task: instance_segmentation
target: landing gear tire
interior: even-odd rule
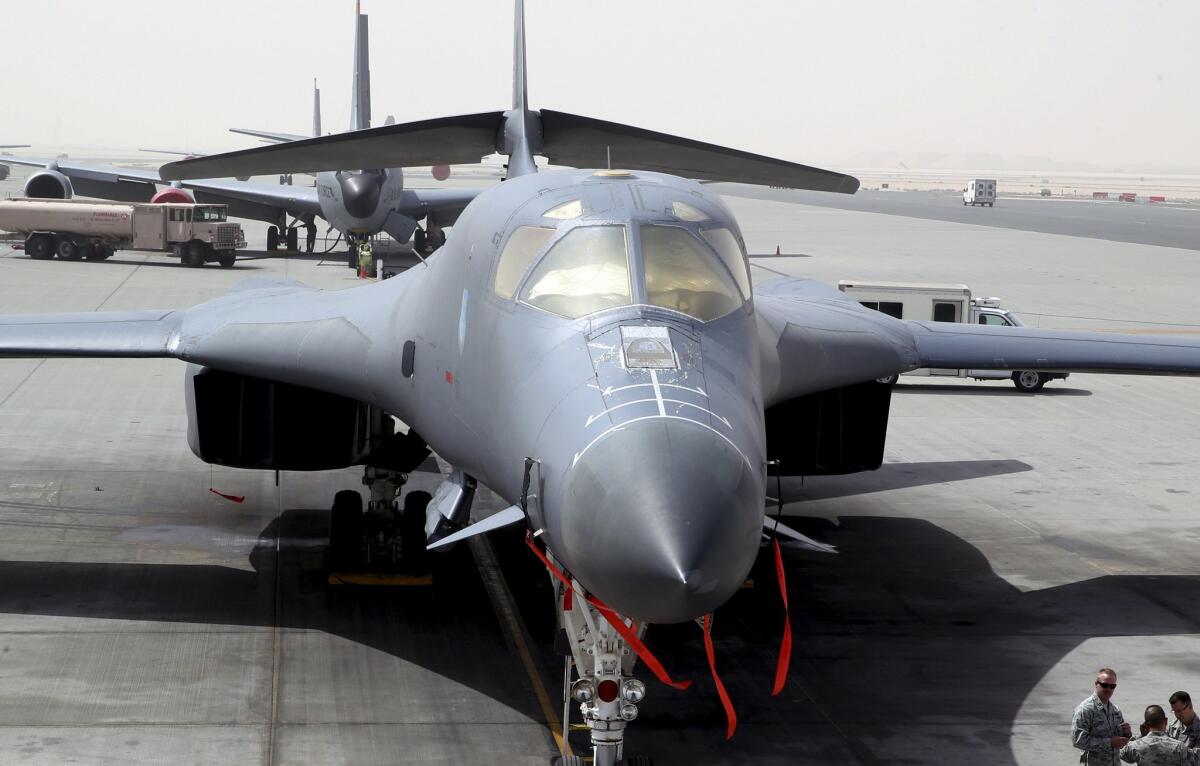
[[[429,553],[426,549],[425,523],[427,507],[433,496],[427,491],[416,490],[408,493],[405,498],[400,524],[401,546],[401,558],[407,566],[426,572]]]
[[[575,755],[560,755],[551,759],[551,766],[585,766],[585,762],[581,756]]]
[[[619,766],[655,766],[652,758],[642,755],[635,755],[633,756],[627,756],[618,762]]]
[[[878,383],[890,386],[896,384],[897,380],[898,382],[899,374],[892,375],[878,378],[876,380],[877,384]]]
[[[288,251],[293,252],[298,251],[298,230],[295,228],[289,228],[286,232],[286,247]]]
[[[266,246],[268,251],[274,251],[278,249],[279,241],[279,229],[275,226],[269,226],[267,230],[267,242]]]
[[[76,244],[69,239],[64,238],[57,241],[56,246],[56,253],[59,258],[63,260],[79,260],[81,256],[80,250]]]
[[[330,570],[357,566],[361,556],[361,543],[363,535],[363,501],[359,492],[352,490],[343,490],[336,493],[331,511],[328,554],[327,560]]]
[[[1016,388],[1020,391],[1026,393],[1035,393],[1041,390],[1050,377],[1035,371],[1015,371],[1012,375],[1012,379]]]
[[[194,268],[198,268],[204,266],[206,259],[206,248],[205,244],[196,240],[187,243],[184,248],[183,261],[184,265]]]
[[[232,253],[223,253],[218,256],[218,263],[223,268],[231,268],[235,265],[236,259],[236,255]]]
[[[31,258],[39,260],[47,260],[54,256],[55,249],[53,239],[49,235],[42,234],[30,236],[26,241],[25,251]]]
[[[424,254],[427,243],[427,236],[425,230],[418,228],[414,231],[413,240],[413,250],[419,254]]]

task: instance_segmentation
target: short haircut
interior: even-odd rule
[[[1116,671],[1110,668],[1104,667],[1097,671],[1097,676],[1106,674],[1114,677],[1117,675]]]
[[[1169,703],[1173,705],[1178,702],[1182,702],[1186,705],[1191,705],[1191,700],[1190,695],[1184,691],[1176,691],[1169,699]]]
[[[1162,707],[1158,705],[1150,705],[1145,710],[1144,718],[1145,724],[1152,727],[1156,727],[1166,722],[1167,718]]]

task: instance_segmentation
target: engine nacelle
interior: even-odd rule
[[[771,475],[802,476],[845,474],[877,469],[882,464],[892,389],[891,385],[871,381],[813,394],[784,402],[767,409],[765,415],[766,427],[767,459],[779,462],[771,471]]]
[[[194,203],[195,199],[189,191],[175,187],[169,187],[157,192],[149,201],[153,204],[178,203]]]
[[[186,376],[185,395],[189,419],[188,440],[192,452],[206,462],[240,468],[311,471],[341,468],[362,463],[369,447],[369,407],[360,402],[322,391],[190,365]]]
[[[44,169],[30,176],[24,186],[24,196],[31,198],[62,199],[71,199],[74,193],[73,186],[70,179],[59,171],[52,169]]]

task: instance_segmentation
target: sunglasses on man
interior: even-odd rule
[[[1098,680],[1094,683],[1098,686],[1106,690],[1112,690],[1116,688],[1117,684],[1115,683],[1105,683]]]

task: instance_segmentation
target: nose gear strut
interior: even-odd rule
[[[638,716],[638,705],[645,696],[645,684],[631,675],[636,662],[640,658],[661,682],[681,690],[690,687],[691,681],[674,681],[641,640],[647,627],[622,617],[592,595],[586,594],[580,586],[553,563],[534,541],[531,534],[526,536],[526,543],[547,568],[554,584],[559,626],[565,635],[569,651],[564,676],[564,713],[569,713],[570,698],[579,703],[580,712],[591,735],[594,766],[650,766],[651,760],[643,756],[628,758],[623,757],[625,727]],[[569,729],[569,715],[564,714],[563,737],[565,742]],[[562,766],[571,764],[566,756],[555,761]],[[568,685],[573,666],[579,677]]]

